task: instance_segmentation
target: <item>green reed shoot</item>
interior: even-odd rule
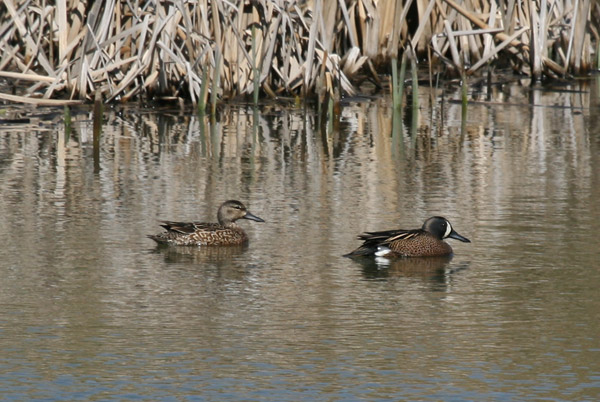
[[[211,91],[211,113],[214,118],[216,111],[216,107],[218,95],[218,90],[220,83],[221,58],[221,50],[217,47],[216,53],[215,64],[215,68],[213,72],[213,75]]]
[[[202,79],[198,104],[198,110],[200,113],[204,113],[206,109],[207,92],[208,86],[208,68],[203,68],[202,71]]]
[[[411,73],[412,89],[413,93],[412,98],[412,102],[413,114],[417,111],[419,107],[418,90],[418,74],[416,61],[416,57],[413,53],[411,56]]]

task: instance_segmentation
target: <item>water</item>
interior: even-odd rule
[[[0,130],[0,233],[4,234],[0,255],[0,390],[4,400],[250,400],[273,401],[324,400],[521,401],[525,400],[594,401],[600,397],[600,298],[600,250],[596,234],[600,231],[600,145],[598,80],[554,90],[512,84],[495,90],[491,101],[469,105],[466,123],[462,125],[458,91],[448,90],[432,104],[429,92],[421,88],[421,110],[414,120],[407,109],[399,131],[385,98],[346,103],[339,126],[319,129],[318,119],[311,110],[265,107],[256,117],[248,107],[227,107],[215,125],[191,113],[166,109],[143,111],[131,108],[107,110],[98,160],[94,161],[91,115],[74,109],[71,134],[65,131],[60,110],[23,110],[35,118],[30,125],[4,125]],[[456,252],[452,259],[402,260],[383,265],[340,257],[361,244],[355,238],[361,231],[419,227],[427,217],[439,214],[448,218],[458,232],[472,240],[471,244],[449,240]],[[157,220],[213,220],[220,202],[238,198],[267,223],[242,222],[251,240],[248,249],[157,248],[145,235],[158,232]]]

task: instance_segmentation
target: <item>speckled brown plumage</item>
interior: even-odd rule
[[[421,234],[406,238],[399,238],[389,242],[388,248],[393,252],[401,256],[412,257],[442,256],[452,254],[452,247],[447,243],[434,237],[434,236],[428,233],[423,233]]]
[[[166,231],[156,235],[147,236],[160,244],[188,246],[223,246],[240,245],[248,242],[248,237],[242,228],[235,223],[238,219],[248,219],[260,222],[265,222],[262,219],[250,213],[241,202],[234,200],[229,200],[221,205],[217,215],[219,223],[187,222],[161,221],[161,225]]]
[[[421,229],[403,230],[404,229],[375,232],[367,232],[358,236],[358,239],[364,241],[360,247],[345,256],[351,257],[356,256],[366,256],[375,255],[388,257],[422,257],[443,256],[452,254],[453,250],[449,244],[442,240],[446,238],[453,238],[465,242],[471,241],[455,232],[450,224],[445,218],[436,216],[426,220]]]

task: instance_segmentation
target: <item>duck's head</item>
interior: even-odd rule
[[[452,238],[464,242],[470,242],[470,240],[457,233],[452,227],[452,226],[448,220],[442,217],[438,216],[434,216],[426,220],[421,229],[431,234],[440,240],[448,238]]]
[[[228,200],[221,205],[218,211],[217,217],[220,225],[226,226],[234,222],[239,219],[247,219],[259,222],[264,222],[264,220],[250,213],[244,205],[240,201],[234,200]]]

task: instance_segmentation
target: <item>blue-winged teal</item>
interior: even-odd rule
[[[458,234],[452,227],[449,221],[442,217],[435,216],[426,220],[421,229],[403,230],[402,229],[376,232],[367,232],[358,236],[359,240],[365,241],[360,247],[345,256],[351,257],[356,256],[370,256],[370,255],[390,257],[420,257],[443,256],[452,254],[452,247],[442,239],[451,238],[465,242],[470,242],[470,240]]]
[[[149,235],[148,237],[160,244],[191,246],[223,246],[240,245],[248,242],[248,237],[242,228],[235,223],[239,219],[247,219],[259,222],[264,222],[264,220],[250,213],[241,202],[234,200],[228,200],[221,205],[217,213],[218,223],[190,222],[184,222],[162,221],[161,226],[167,230],[157,235]]]

